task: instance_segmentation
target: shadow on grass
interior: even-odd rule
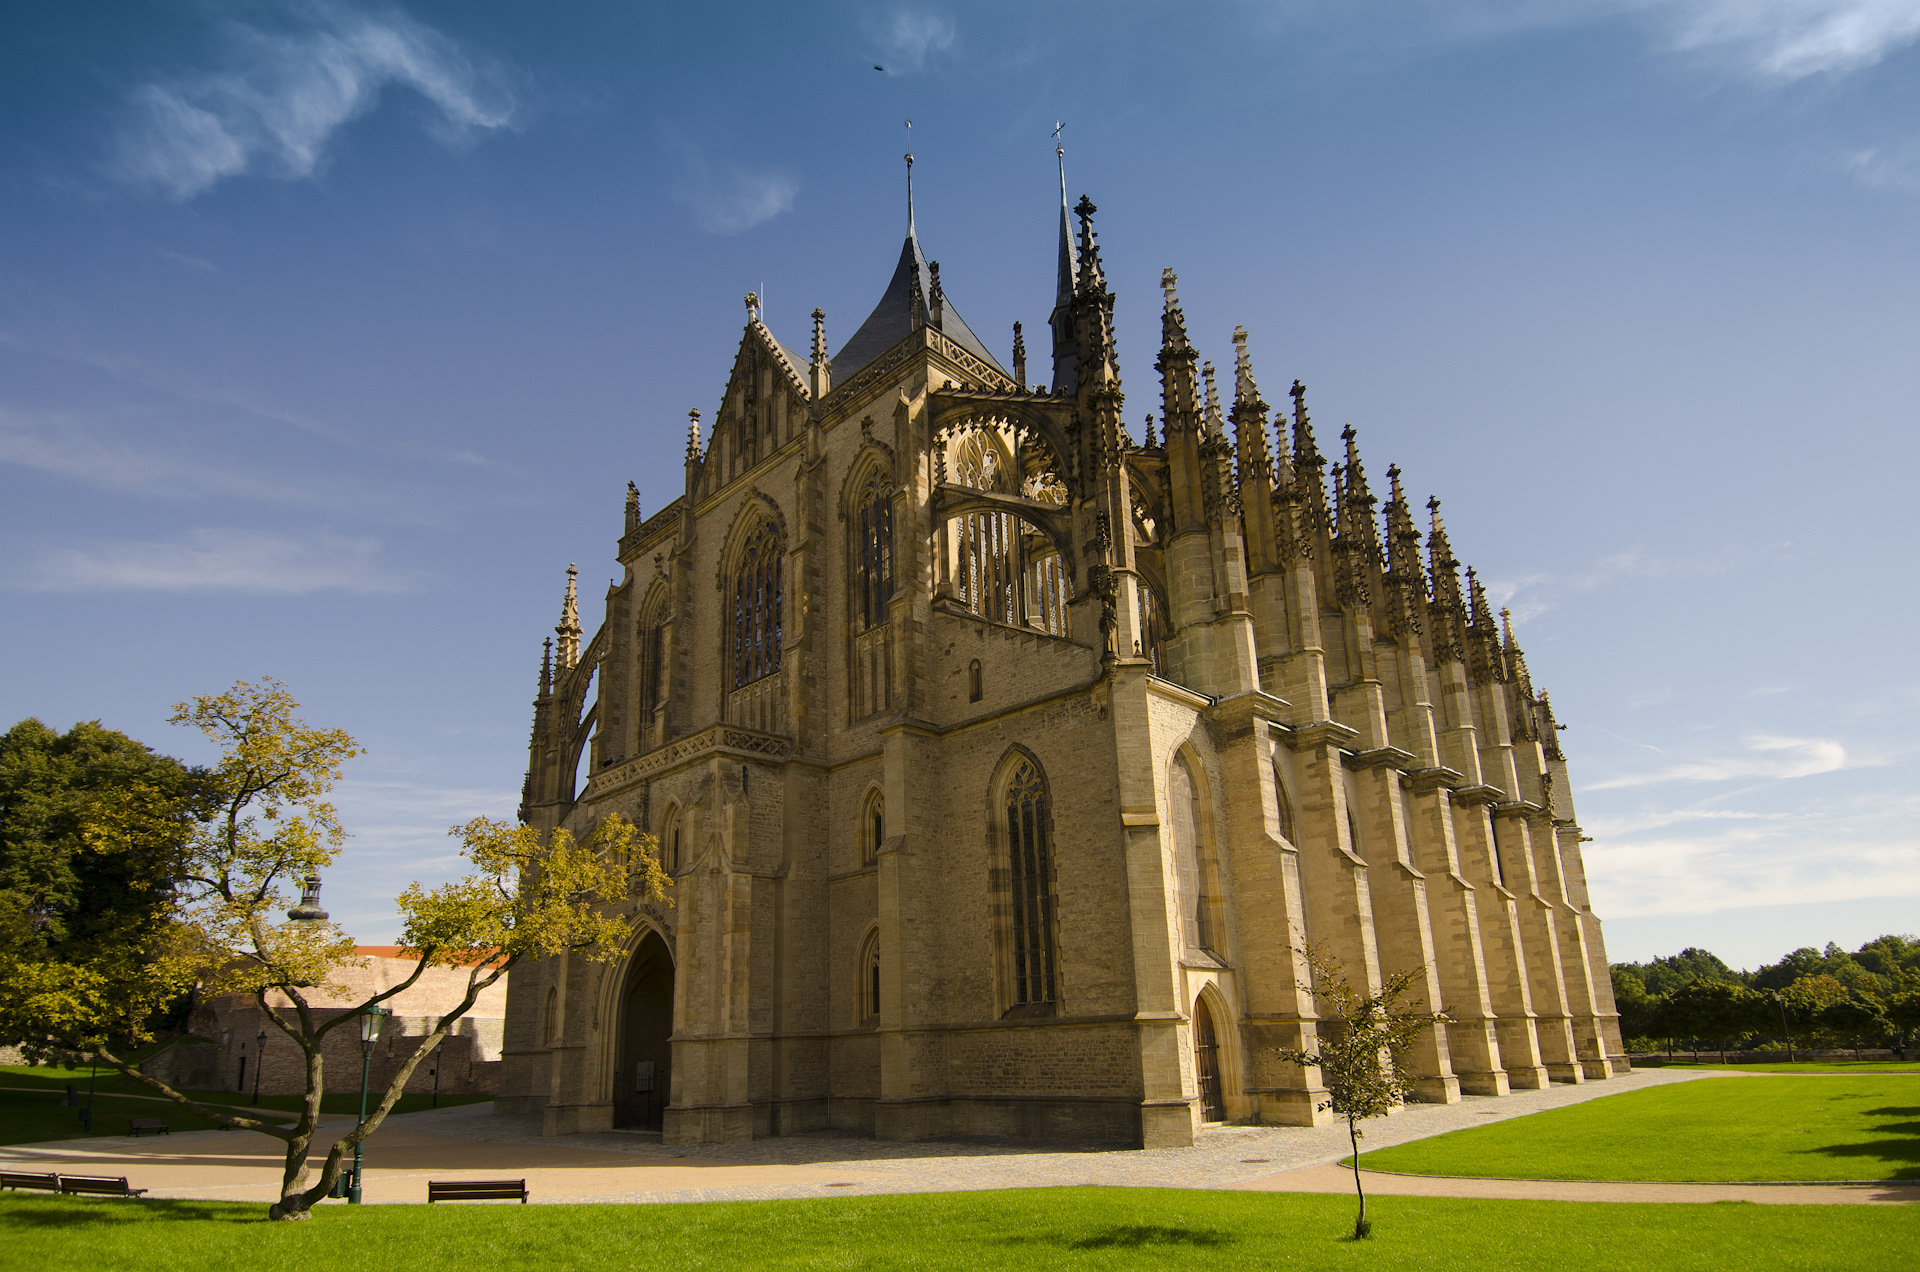
[[[9,1197],[0,1207],[0,1228],[68,1229],[89,1228],[100,1230],[169,1221],[243,1223],[265,1222],[266,1206],[248,1207],[232,1203],[182,1200],[147,1200]]]
[[[1837,1158],[1867,1158],[1908,1163],[1890,1170],[1880,1166],[1874,1173],[1877,1178],[1903,1181],[1920,1179],[1920,1137],[1910,1138],[1868,1140],[1850,1144],[1825,1146],[1804,1151]],[[1899,1127],[1881,1129],[1905,1129]]]
[[[1236,1243],[1240,1239],[1232,1234],[1160,1225],[1131,1224],[1113,1226],[1091,1235],[1071,1240],[1064,1234],[1004,1238],[1002,1243],[1009,1245],[1047,1244],[1075,1250],[1118,1249],[1142,1249],[1154,1247],[1220,1247]]]

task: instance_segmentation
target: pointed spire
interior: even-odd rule
[[[686,459],[689,463],[699,460],[701,453],[701,441],[700,426],[701,412],[697,407],[689,411],[689,423]]]
[[[627,485],[627,489],[625,509],[626,527],[629,534],[641,525],[640,503],[636,484],[630,480]]]
[[[1305,385],[1297,378],[1289,389],[1293,403],[1292,462],[1294,487],[1293,500],[1298,520],[1299,548],[1302,557],[1311,557],[1318,534],[1332,534],[1332,520],[1323,472],[1324,458],[1318,451],[1305,401]]]
[[[1204,385],[1204,431],[1210,437],[1223,435],[1223,422],[1213,363],[1205,360],[1202,364],[1202,377]]]
[[[1430,515],[1430,530],[1428,538],[1429,567],[1432,583],[1432,602],[1429,608],[1432,629],[1431,656],[1436,663],[1459,660],[1463,657],[1466,614],[1458,571],[1460,562],[1453,555],[1439,511],[1441,504],[1437,497],[1431,497],[1427,504]]]
[[[909,238],[915,237],[915,227],[912,176],[912,167],[914,160],[913,153],[909,152],[904,155],[906,170],[907,210],[908,219],[907,234]]]
[[[552,662],[553,640],[550,636],[543,641],[543,654],[539,682],[539,697],[544,698],[550,695],[552,684]]]
[[[1027,387],[1026,368],[1026,350],[1022,330],[1022,325],[1018,320],[1013,325],[1013,359],[1014,377],[1017,389],[1024,391]]]
[[[1386,509],[1388,574],[1387,581],[1392,603],[1388,621],[1395,635],[1404,638],[1423,631],[1423,613],[1428,595],[1426,578],[1419,548],[1420,534],[1414,524],[1401,482],[1401,469],[1395,464],[1389,468],[1390,494]]]
[[[1064,169],[1064,147],[1057,144],[1056,151],[1059,167],[1060,204],[1059,245],[1057,266],[1056,309],[1067,305],[1077,287],[1078,279],[1078,257],[1075,250]]]
[[[1098,207],[1084,194],[1073,209],[1080,222],[1079,267],[1076,292],[1096,293],[1105,291],[1105,282],[1096,233],[1093,227],[1093,217]]]
[[[1470,621],[1467,630],[1467,649],[1469,672],[1473,679],[1482,684],[1501,683],[1508,679],[1504,658],[1500,647],[1499,632],[1488,604],[1485,589],[1473,567],[1467,570]]]
[[[1235,349],[1235,397],[1231,417],[1234,423],[1239,466],[1239,479],[1243,484],[1257,480],[1271,481],[1273,473],[1267,435],[1267,405],[1262,398],[1252,375],[1245,328],[1237,325],[1232,336]]]
[[[581,629],[579,621],[577,590],[577,565],[571,563],[567,569],[567,579],[561,621],[554,629],[559,640],[557,650],[559,665],[562,669],[570,669],[578,663]]]
[[[822,400],[831,389],[831,372],[825,328],[825,313],[820,307],[812,311],[812,339],[809,372],[809,387],[814,402]]]

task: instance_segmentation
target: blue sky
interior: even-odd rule
[[[1612,956],[1639,959],[1700,942],[1747,966],[1799,945],[1920,929],[1916,770],[1914,403],[1920,400],[1920,1],[1900,0],[1549,0],[780,6],[465,3],[10,5],[0,20],[0,650],[0,716],[104,720],[167,752],[198,757],[197,740],[163,723],[172,701],[269,673],[368,746],[339,795],[355,840],[328,882],[328,907],[366,941],[391,936],[393,892],[458,869],[444,827],[516,803],[541,639],[555,623],[565,564],[578,560],[591,625],[630,478],[650,511],[677,494],[686,410],[717,402],[751,288],[788,344],[802,348],[817,305],[837,346],[878,298],[904,230],[900,153],[913,148],[921,239],[968,324],[1003,351],[1015,319],[1042,330],[1051,298],[1057,190],[1050,130],[1064,120],[1070,188],[1096,200],[1134,422],[1156,408],[1157,274],[1173,265],[1202,353],[1224,365],[1240,322],[1270,399],[1298,376],[1324,433],[1352,421],[1374,472],[1397,461],[1418,497],[1441,496],[1455,548],[1512,608],[1537,681],[1554,693]]]

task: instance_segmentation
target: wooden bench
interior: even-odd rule
[[[162,1134],[170,1134],[170,1127],[161,1118],[131,1118],[129,1136],[137,1137],[144,1132],[152,1132]]]
[[[59,1177],[56,1173],[39,1173],[0,1171],[0,1189],[33,1189],[56,1192],[60,1190]]]
[[[85,1194],[137,1198],[149,1190],[129,1188],[126,1177],[103,1177],[60,1175],[59,1180],[59,1190],[64,1195]]]
[[[439,1201],[515,1199],[526,1205],[529,1196],[525,1179],[508,1180],[428,1181],[428,1200],[430,1205]]]

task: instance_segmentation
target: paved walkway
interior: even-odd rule
[[[549,1139],[540,1135],[537,1116],[494,1116],[484,1103],[391,1117],[368,1142],[365,1196],[369,1202],[421,1202],[428,1177],[526,1177],[535,1202],[687,1202],[1083,1185],[1347,1192],[1352,1176],[1332,1166],[1349,1152],[1344,1124],[1316,1128],[1226,1127],[1203,1132],[1190,1148],[1146,1150],[952,1141],[892,1142],[821,1133],[690,1148],[665,1147],[656,1136],[612,1131]],[[87,1139],[0,1148],[0,1168],[127,1175],[153,1197],[270,1201],[278,1194],[279,1142],[254,1133],[205,1131],[136,1140]],[[1369,1187],[1383,1193],[1619,1200],[1920,1201],[1920,1188],[1777,1187],[1778,1195],[1761,1195],[1767,1186],[1574,1183],[1420,1178],[1369,1174]],[[1723,1075],[1714,1071],[1652,1069],[1598,1082],[1492,1097],[1468,1097],[1453,1105],[1414,1105],[1368,1126],[1362,1148],[1378,1148],[1615,1094]],[[351,1118],[323,1119],[323,1147],[351,1127]]]

